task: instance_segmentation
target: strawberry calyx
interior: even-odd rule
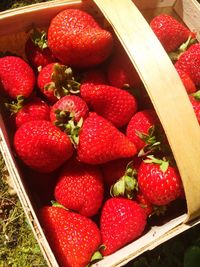
[[[73,94],[79,94],[80,90],[80,83],[76,81],[73,75],[73,72],[71,68],[64,65],[58,64],[60,63],[55,63],[53,69],[53,71],[51,75],[51,79],[52,81],[50,83],[46,84],[44,88],[45,90],[54,91],[54,95],[59,99],[64,96],[66,95]]]
[[[69,210],[67,208],[56,201],[52,200],[51,203],[53,207],[57,207],[62,208],[66,210]]]
[[[82,118],[77,122],[75,121],[75,117],[74,112],[65,111],[63,110],[57,109],[54,111],[56,115],[56,119],[54,123],[56,127],[57,126],[58,127],[68,135],[71,141],[75,147],[78,145],[79,141],[79,132],[82,126],[83,122],[83,118]]]
[[[104,248],[104,245],[101,245],[98,250],[94,252],[92,256],[90,262],[85,266],[87,267],[91,266],[91,265],[100,260],[103,259],[103,255],[101,254],[100,250]]]
[[[48,47],[47,36],[46,32],[44,31],[39,31],[38,29],[34,28],[33,28],[30,34],[30,38],[33,43],[42,50]]]
[[[198,91],[192,94],[192,96],[196,99],[194,100],[200,101],[200,90],[198,90]]]
[[[132,199],[134,196],[135,191],[139,190],[138,189],[138,185],[136,177],[137,175],[137,171],[132,167],[133,165],[133,161],[132,161],[127,164],[126,169],[124,174],[116,183],[112,185],[110,189],[110,193],[112,197],[120,196],[124,196],[128,198],[128,199]]]
[[[168,55],[173,62],[177,61],[182,54],[192,45],[198,42],[196,38],[195,34],[191,34],[186,41],[187,42],[182,43],[177,50],[173,52],[169,52]]]
[[[144,141],[146,145],[139,151],[138,156],[139,157],[141,157],[149,154],[156,150],[161,150],[161,142],[157,141],[156,139],[155,130],[155,126],[153,125],[148,129],[148,133],[143,133],[139,131],[136,131],[137,136],[142,140]]]
[[[167,171],[167,170],[169,166],[169,161],[168,161],[165,159],[162,160],[162,159],[155,158],[153,155],[149,155],[146,157],[148,158],[143,161],[146,163],[152,163],[159,164],[160,166],[160,170],[164,172]]]
[[[21,110],[24,105],[24,100],[25,100],[24,96],[20,95],[18,96],[17,96],[16,100],[14,100],[10,103],[5,103],[5,107],[8,109],[11,114],[11,115],[15,114],[20,110]]]
[[[161,216],[165,215],[165,214],[167,210],[167,206],[165,205],[160,206],[152,205],[152,213],[148,216],[150,217],[154,215],[158,216],[163,215]]]

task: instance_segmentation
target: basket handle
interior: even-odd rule
[[[188,214],[186,221],[189,221],[200,215],[200,173],[198,169],[200,165],[200,128],[196,117],[184,87],[171,61],[150,27],[134,3],[130,0],[118,1],[120,0],[94,0],[94,1],[112,27],[143,82],[147,92],[153,104],[159,118],[163,126],[179,170],[183,183],[187,202]]]

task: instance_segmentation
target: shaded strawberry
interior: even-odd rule
[[[24,98],[28,98],[31,94],[33,91],[35,83],[35,77],[34,73],[32,69],[22,58],[15,56],[7,56],[0,58],[0,90],[1,94],[2,94],[9,97],[13,99],[15,99],[19,96],[23,96]]]
[[[59,59],[63,63],[70,66],[77,67],[87,67],[96,65],[101,63],[106,60],[111,53],[113,45],[113,39],[111,33],[106,30],[102,29],[92,16],[84,11],[76,9],[72,9],[68,8],[70,9],[63,10],[52,19],[48,31],[48,43],[51,50],[55,57]]]
[[[52,53],[48,47],[47,40],[47,36],[45,31],[37,30],[39,29],[34,28],[30,33],[28,38],[25,44],[25,53],[29,63],[33,68],[43,67],[47,65],[48,64],[55,62],[55,59]]]
[[[136,154],[136,149],[134,144],[122,133],[116,128],[108,121],[102,117],[93,112],[92,111],[85,120],[81,129],[79,133],[79,143],[77,149],[78,159],[83,162],[90,164],[99,164],[107,162],[113,160],[121,158],[128,158]]]
[[[72,144],[70,140],[66,134],[61,131],[49,121],[41,120],[35,120],[26,123],[19,127],[16,132],[14,136],[14,147],[16,152],[18,156],[26,165],[35,170],[39,172],[51,172],[58,168],[67,160],[72,156],[73,150]]]
[[[177,199],[182,193],[183,187],[180,175],[177,168],[169,165],[169,162],[154,158],[153,156],[148,156],[148,158],[142,162],[138,171],[138,183],[139,189],[149,202],[155,205],[167,205],[171,202]]]
[[[108,65],[107,70],[107,75],[109,83],[112,86],[120,88],[125,88],[129,87],[133,88],[137,88],[142,86],[142,82],[136,70],[126,54],[123,49],[117,47],[115,53],[111,59]]]
[[[95,112],[108,120],[114,125],[118,128],[125,126],[136,112],[138,107],[136,98],[128,92],[122,89],[116,87],[105,85],[92,85],[87,87],[87,99],[90,99],[90,104]],[[86,97],[86,91],[85,94]]]
[[[195,92],[194,94],[190,94],[189,97],[190,101],[192,105],[196,116],[199,123],[200,125],[200,91]]]
[[[38,97],[34,97],[33,99],[26,103],[24,103],[24,98],[20,96],[21,97],[17,97],[17,103],[12,103],[10,104],[6,103],[6,107],[8,108],[11,113],[14,120],[15,126],[18,128],[23,124],[30,121],[35,120],[45,120],[50,121],[50,107],[43,101],[39,98]]]
[[[197,89],[194,83],[188,74],[184,71],[180,69],[177,69],[177,71],[180,77],[185,88],[187,93],[189,94],[193,93],[197,91]]]
[[[175,64],[176,69],[182,70],[183,71],[188,74],[194,83],[197,87],[200,86],[200,71],[199,73],[200,65],[200,43],[196,44],[194,44],[188,48],[188,50],[183,53]]]
[[[111,254],[124,246],[130,242],[138,238],[143,232],[145,228],[146,224],[146,215],[144,209],[138,204],[135,201],[119,197],[115,197],[107,200],[103,206],[100,221],[100,229],[102,238],[102,242],[105,247],[102,251],[102,255],[107,255]]]
[[[64,165],[62,169],[55,187],[54,193],[56,201],[58,202],[67,208],[71,210],[76,211],[84,216],[89,217],[96,215],[100,208],[102,203],[104,192],[103,182],[102,179],[102,175],[98,166],[93,166],[81,163],[74,160],[69,162]]]
[[[58,63],[51,63],[42,68],[42,69],[39,73],[37,80],[38,86],[43,95],[45,95],[48,100],[52,103],[54,103],[60,99],[62,97],[69,94],[75,94],[79,93],[79,88],[80,84],[77,82],[75,80],[72,69],[64,65],[62,65]]]
[[[89,264],[93,255],[98,249],[101,243],[101,237],[99,229],[93,221],[86,217],[76,213],[68,211],[64,209],[59,207],[49,206],[45,206],[40,209],[39,213],[39,217],[46,236],[55,255],[61,267],[84,267]]]
[[[167,52],[171,52],[174,51],[179,48],[180,45],[187,41],[188,38],[192,37],[192,39],[195,39],[195,34],[192,32],[180,22],[173,17],[167,14],[161,14],[157,16],[153,18],[153,19],[150,23],[150,25],[155,34],[160,41],[164,48]]]

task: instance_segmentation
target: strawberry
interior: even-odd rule
[[[15,56],[6,56],[1,58],[0,59],[0,92],[5,95],[11,97],[9,98],[15,99],[19,96],[23,96],[24,98],[28,98],[31,94],[33,91],[35,83],[35,77],[34,73],[32,69],[22,58]]]
[[[197,91],[197,89],[194,83],[188,74],[184,71],[180,69],[177,69],[177,71],[180,77],[185,88],[187,93],[189,94],[193,93]]]
[[[89,217],[96,215],[101,206],[103,198],[104,188],[103,189],[102,175],[99,168],[95,166],[88,165],[75,161],[70,162],[65,164],[62,169],[55,187],[54,193],[56,201],[71,210],[76,211],[84,216]]]
[[[30,35],[25,44],[25,53],[29,63],[33,68],[43,67],[47,65],[48,64],[55,62],[55,58],[53,57],[52,53],[48,47],[47,40],[46,32],[44,31],[40,31],[34,28],[31,32]]]
[[[153,214],[154,213],[154,209],[152,203],[150,203],[144,195],[139,191],[136,195],[135,201],[143,208],[147,216],[149,216]]]
[[[76,213],[68,211],[60,207],[50,206],[45,206],[40,209],[39,214],[40,221],[52,249],[61,267],[84,267],[89,264],[92,256],[98,248],[101,242],[101,238],[99,229],[93,221],[86,217]]]
[[[137,109],[137,101],[135,97],[128,92],[122,89],[116,87],[105,85],[92,85],[87,87],[87,98],[90,98],[90,104],[95,112],[97,113],[108,120],[114,125],[118,128],[119,128],[126,125],[134,114],[136,113]]]
[[[127,126],[126,133],[127,137],[134,143],[137,148],[138,152],[139,151],[145,147],[148,146],[152,147],[156,142],[155,130],[158,126],[160,124],[157,116],[154,110],[150,109],[144,109],[146,110],[141,110],[139,111],[132,117]]]
[[[105,74],[100,68],[94,68],[88,70],[83,73],[83,76],[80,87],[80,93],[81,97],[85,100],[88,105],[90,105],[90,101],[92,97],[93,91],[91,91],[91,89],[95,90],[94,85],[104,84],[104,86],[107,82]]]
[[[167,205],[171,202],[175,200],[182,194],[183,188],[182,182],[177,168],[170,166],[168,161],[164,161],[160,159],[157,159],[152,156],[148,156],[148,158],[142,162],[139,168],[138,173],[138,186],[142,193],[147,199],[151,203],[158,206],[163,205]]]
[[[183,53],[175,64],[176,69],[179,69],[183,71],[188,74],[194,83],[197,87],[200,86],[200,71],[199,73],[200,65],[200,43],[196,44],[194,44],[188,48],[188,50]]]
[[[85,120],[81,129],[79,133],[79,143],[77,149],[78,159],[83,162],[90,164],[99,164],[107,162],[113,160],[121,158],[126,158],[136,155],[136,150],[135,145],[122,133],[116,128],[108,121],[94,112],[91,112]]]
[[[189,95],[189,98],[194,110],[196,116],[199,123],[200,125],[200,91],[198,91],[193,94]]]
[[[23,97],[18,97],[17,99],[17,103],[7,104],[6,102],[6,106],[10,111],[14,119],[14,121],[16,128],[18,128],[23,124],[32,120],[45,120],[50,121],[50,107],[43,101],[38,97],[35,97],[28,102],[29,103],[24,103],[24,101]]]
[[[67,116],[68,118],[71,113],[74,118],[75,122],[78,122],[81,118],[85,119],[87,117],[89,110],[87,105],[83,99],[78,96],[72,95],[68,95],[63,97],[54,104],[51,109],[50,116],[51,120],[54,124],[57,122],[65,123],[65,119],[67,123]]]
[[[106,60],[111,53],[113,45],[113,38],[110,32],[106,30],[102,29],[92,16],[84,11],[76,9],[67,9],[62,11],[53,18],[50,24],[48,31],[48,44],[51,50],[55,57],[59,59],[63,64],[74,67],[87,67],[96,65],[101,63]]]
[[[38,86],[43,95],[52,103],[54,103],[64,96],[71,93],[75,94],[79,92],[79,83],[76,82],[73,73],[72,69],[67,67],[67,66],[59,64],[54,62],[47,65],[40,71],[37,80]]]
[[[100,229],[102,237],[102,242],[105,247],[102,251],[102,255],[107,255],[111,254],[127,244],[132,241],[138,238],[143,232],[146,225],[146,215],[143,208],[138,204],[135,201],[119,197],[115,197],[107,200],[103,206],[100,221]]]
[[[150,22],[150,26],[161,43],[166,51],[170,52],[174,51],[179,48],[180,45],[187,41],[188,38],[195,38],[195,34],[192,32],[181,23],[171,16],[166,14],[161,14],[155,17],[154,17],[152,21]]]
[[[69,138],[66,134],[61,131],[49,121],[41,120],[35,120],[26,123],[21,126],[17,130],[14,136],[14,144],[15,150],[18,156],[26,165],[35,170],[39,172],[51,172],[61,166],[65,161],[71,157],[73,152],[73,148]]]
[[[141,87],[142,83],[142,82],[136,70],[126,54],[122,49],[117,47],[115,53],[111,59],[108,65],[107,70],[107,74],[108,80],[110,85],[115,87],[122,88],[129,86],[130,87],[136,88]]]

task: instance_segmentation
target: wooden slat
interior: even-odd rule
[[[200,200],[199,196],[200,188],[200,174],[197,166],[200,166],[200,128],[184,87],[168,56],[148,25],[144,18],[134,4],[129,0],[120,1],[116,0],[94,0],[105,16],[110,23],[132,62],[137,70],[144,84],[153,104],[163,126],[178,166],[183,182],[187,199],[188,211],[188,220],[200,215]]]

